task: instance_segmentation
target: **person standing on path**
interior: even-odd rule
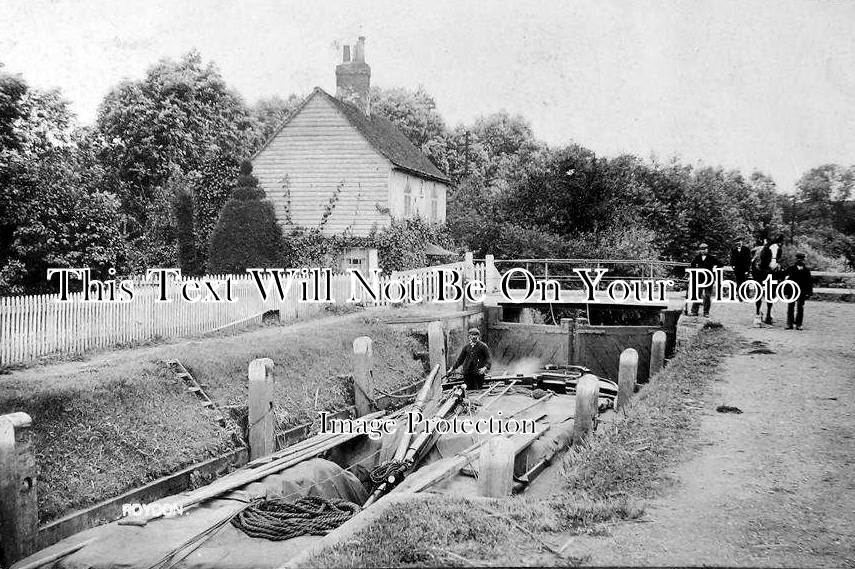
[[[746,246],[743,239],[740,236],[736,241],[735,247],[731,250],[730,257],[731,264],[735,277],[737,288],[750,277],[751,260],[752,260],[751,250]]]
[[[796,260],[794,265],[787,269],[785,276],[785,280],[790,280],[799,286],[800,292],[799,296],[795,301],[788,303],[787,314],[787,321],[786,330],[792,330],[794,323],[796,330],[802,330],[804,311],[804,302],[813,294],[812,277],[810,270],[805,265],[805,253],[796,253]]]
[[[711,271],[715,268],[722,266],[718,259],[709,253],[709,246],[705,243],[701,243],[699,247],[699,253],[690,264],[690,268],[696,268],[705,269]],[[711,303],[712,285],[705,287],[700,287],[698,292],[702,298],[703,306],[703,317],[709,317]],[[698,316],[699,302],[692,302],[691,316]]]

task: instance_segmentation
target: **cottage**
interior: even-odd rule
[[[443,222],[446,216],[446,203],[450,180],[388,120],[371,114],[370,87],[370,68],[364,57],[364,37],[360,37],[355,47],[352,61],[350,46],[343,47],[343,62],[336,67],[336,97],[316,87],[253,158],[253,171],[275,208],[277,218],[286,230],[291,226],[319,227],[327,235],[347,233],[356,236],[367,236],[373,229],[387,227],[393,219],[405,219],[418,215],[427,220]]]

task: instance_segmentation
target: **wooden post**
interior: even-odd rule
[[[515,459],[514,444],[511,440],[503,436],[493,436],[486,444],[481,452],[479,463],[479,477],[482,495],[486,497],[505,497],[512,495],[513,485],[513,476]]]
[[[37,471],[34,450],[32,444],[31,418],[27,413],[17,412],[0,416],[0,566],[9,567],[15,562],[35,552],[37,548],[38,524],[36,481]]]
[[[498,272],[495,267],[495,262],[494,255],[488,253],[485,257],[485,283],[484,283],[488,293],[499,291],[499,280]]]
[[[356,411],[356,415],[360,417],[371,412],[374,397],[373,378],[373,355],[372,340],[366,336],[356,338],[353,342],[354,364],[354,396]]]
[[[439,372],[440,377],[445,376],[447,364],[446,354],[445,339],[442,321],[433,321],[428,324],[429,365],[432,367],[439,364],[440,368]]]
[[[573,429],[573,444],[581,444],[594,429],[594,419],[598,413],[599,383],[597,377],[590,374],[585,374],[578,381],[576,391],[576,404]]]
[[[615,404],[615,410],[624,410],[635,390],[639,357],[637,351],[632,348],[627,348],[621,353],[619,362],[618,389],[617,398]]]
[[[250,461],[272,453],[276,451],[275,432],[276,423],[275,419],[273,398],[274,392],[274,376],[273,372],[274,364],[270,358],[260,358],[252,361],[249,366],[249,413],[248,417],[249,433]]]
[[[658,331],[653,334],[652,340],[649,373],[649,378],[651,378],[664,367],[665,348],[667,339],[666,333],[662,331]]]
[[[575,330],[575,320],[571,318],[562,318],[560,321],[560,327],[561,331],[564,336],[564,340],[560,358],[560,362],[568,365],[572,364],[573,356],[573,338]]]

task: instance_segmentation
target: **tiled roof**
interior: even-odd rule
[[[409,173],[451,185],[451,180],[437,168],[423,152],[419,149],[387,118],[376,116],[367,116],[355,107],[332,96],[317,86],[313,92],[290,114],[261,148],[255,152],[253,158],[263,151],[290,121],[293,117],[297,115],[312,97],[319,95],[324,97],[347,118],[350,123],[364,136],[371,146],[389,160],[396,167]]]
[[[338,99],[319,88],[314,89],[328,99],[368,141],[374,148],[401,169],[428,178],[450,184],[450,179],[438,169],[422,151],[418,148],[388,119],[375,115],[367,116],[354,106]]]

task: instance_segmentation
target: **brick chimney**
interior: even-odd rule
[[[370,115],[370,67],[365,63],[364,50],[365,37],[359,36],[358,43],[354,46],[352,62],[350,46],[344,46],[342,63],[336,66],[336,97],[357,107],[366,115]]]

